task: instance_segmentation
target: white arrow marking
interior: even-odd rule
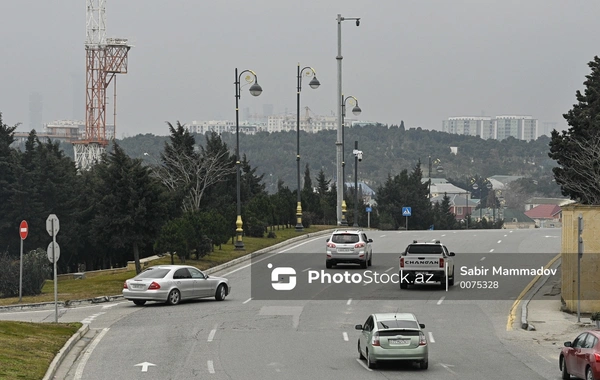
[[[452,365],[440,363],[440,365],[451,373],[453,374],[457,374],[454,371],[449,368],[450,367],[454,367],[454,365]]]
[[[141,366],[141,372],[147,372],[149,366],[156,366],[155,364],[147,362],[143,362],[135,365],[133,366]]]

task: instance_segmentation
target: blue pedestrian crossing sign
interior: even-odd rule
[[[408,217],[411,216],[411,207],[402,207],[402,216]]]

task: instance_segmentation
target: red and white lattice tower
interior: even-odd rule
[[[79,170],[87,170],[100,160],[109,142],[106,135],[106,111],[107,89],[113,79],[115,99],[114,105],[116,114],[116,74],[127,74],[128,52],[131,47],[127,39],[106,37],[106,0],[86,0],[87,4],[86,15],[86,103],[85,134],[82,139],[74,143],[75,162]],[[115,121],[113,137],[116,136],[116,119]]]

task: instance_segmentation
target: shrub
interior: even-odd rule
[[[23,268],[22,291],[22,296],[30,296],[40,294],[46,279],[52,278],[52,269],[47,257],[45,250],[39,248],[23,255]],[[6,251],[5,253],[0,253],[0,267],[4,271],[0,279],[0,296],[5,298],[12,297],[17,297],[19,294],[19,287],[20,265],[18,260],[11,258]]]

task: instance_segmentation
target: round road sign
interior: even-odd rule
[[[24,219],[20,224],[19,232],[20,234],[21,239],[24,240],[27,238],[28,234],[28,224]]]
[[[60,256],[60,249],[58,243],[54,242],[51,242],[48,247],[47,250],[47,256],[50,262],[54,263],[58,261]]]

